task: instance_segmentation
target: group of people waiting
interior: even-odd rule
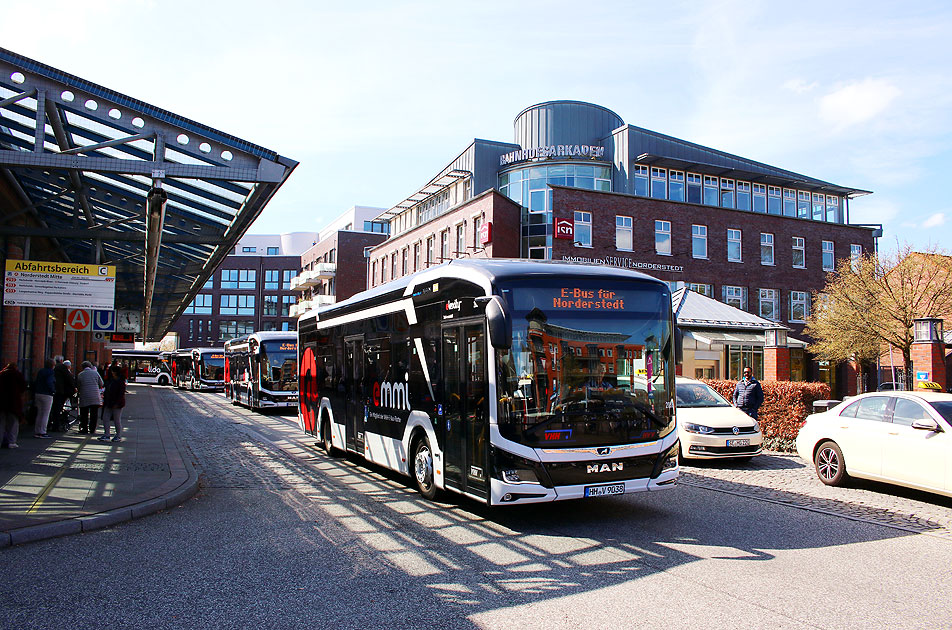
[[[125,405],[126,372],[115,359],[106,369],[98,368],[90,361],[82,361],[80,372],[74,377],[71,370],[71,362],[60,356],[46,360],[32,382],[33,406],[35,410],[34,438],[49,439],[48,430],[68,430],[64,408],[67,400],[79,408],[78,434],[95,435],[101,409],[103,432],[98,441],[121,442],[122,410]],[[0,422],[3,430],[1,448],[16,448],[20,421],[24,418],[28,387],[27,382],[15,363],[8,363],[0,372]]]

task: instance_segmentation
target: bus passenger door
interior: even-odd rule
[[[365,360],[363,348],[363,337],[345,339],[344,393],[345,411],[345,441],[347,449],[363,454],[365,413],[367,408],[368,401],[364,376],[365,368]]]
[[[444,470],[447,485],[478,496],[487,496],[488,488],[487,456],[488,450],[488,389],[486,377],[484,327],[482,321],[472,324],[454,324],[443,326],[443,348],[441,364],[443,415],[439,420],[440,426],[439,433],[443,436]]]

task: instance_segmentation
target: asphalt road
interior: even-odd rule
[[[791,474],[801,475],[803,484],[820,485],[790,459],[772,458],[749,469],[711,465],[687,468],[683,483],[670,491],[585,501],[491,510],[462,499],[432,505],[419,497],[404,479],[348,458],[329,459],[297,430],[295,417],[254,414],[231,406],[220,396],[163,390],[158,399],[203,474],[199,496],[172,510],[99,531],[0,550],[2,628],[319,628],[712,628],[947,628],[952,626],[952,540],[941,527],[905,527],[892,494],[868,486],[818,498],[789,480]],[[898,498],[931,513],[952,519],[952,504],[915,495]]]

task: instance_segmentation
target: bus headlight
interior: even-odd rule
[[[538,471],[539,463],[523,458],[502,450],[494,449],[496,477],[509,484],[541,483]]]

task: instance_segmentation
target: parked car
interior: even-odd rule
[[[676,381],[676,401],[678,430],[682,458],[710,459],[715,458],[749,458],[762,453],[762,435],[758,423],[734,406],[706,384],[700,381],[678,377]]]
[[[900,382],[883,382],[878,386],[877,391],[884,391],[905,390],[904,385]]]
[[[797,452],[802,459],[813,464],[820,480],[825,484],[835,486],[845,484],[851,476],[885,482],[952,496],[952,395],[919,390],[915,392],[894,391],[862,394],[828,411],[808,416],[796,440]]]

